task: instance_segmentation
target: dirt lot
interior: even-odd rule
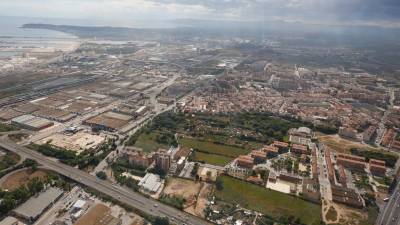
[[[349,153],[351,148],[356,148],[374,151],[379,150],[378,148],[375,148],[368,145],[353,141],[345,139],[342,138],[337,135],[318,135],[318,137],[319,141],[326,145],[328,147],[337,152],[345,153]]]
[[[90,209],[85,215],[78,219],[76,223],[73,225],[93,225],[100,224],[100,221],[110,212],[110,208],[102,204],[96,204],[94,207],[90,208]]]
[[[203,183],[199,194],[197,199],[196,204],[185,209],[183,210],[194,215],[205,218],[204,217],[204,210],[208,201],[208,198],[212,190],[212,185],[207,183]]]
[[[324,201],[323,206],[323,211],[322,216],[323,214],[323,220],[324,220],[326,224],[335,225],[366,225],[371,223],[368,219],[368,215],[365,211],[353,208],[327,201]]]
[[[200,182],[196,182],[189,180],[177,178],[171,178],[173,179],[168,180],[166,187],[164,189],[163,194],[170,195],[175,195],[183,197],[186,201],[185,207],[192,205],[195,203],[196,199],[201,187],[201,183]]]
[[[1,187],[2,189],[6,189],[10,191],[14,190],[21,186],[26,184],[31,180],[36,177],[43,178],[49,173],[48,171],[40,170],[38,170],[32,173],[30,169],[24,169],[26,170],[21,170],[11,174],[8,176],[4,177],[4,180],[2,180]]]

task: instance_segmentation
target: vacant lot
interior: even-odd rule
[[[380,149],[376,148],[375,148],[368,145],[341,138],[337,135],[318,135],[318,138],[320,142],[324,144],[328,147],[337,152],[345,153],[350,154],[350,149],[352,148],[356,148],[363,149],[371,151],[376,151]]]
[[[204,217],[204,209],[207,207],[208,201],[209,196],[212,190],[212,185],[208,183],[202,183],[202,186],[200,191],[198,195],[197,202],[191,206],[183,210],[194,215],[205,218]]]
[[[255,185],[229,177],[225,176],[222,177],[223,185],[223,190],[219,191],[216,191],[217,198],[230,203],[239,204],[243,207],[253,210],[275,217],[285,216],[286,217],[293,216],[300,219],[302,223],[309,224],[320,224],[321,220],[321,206],[316,204],[311,203],[296,197],[269,190],[259,186]]]
[[[186,200],[185,207],[191,205],[195,202],[197,194],[199,193],[201,187],[201,183],[200,182],[196,182],[189,180],[177,178],[172,178],[167,181],[166,187],[164,189],[163,194],[168,195],[181,197],[185,199]]]
[[[233,146],[217,144],[210,142],[205,142],[190,138],[180,138],[179,143],[186,147],[187,147],[199,150],[198,151],[219,155],[234,158],[238,156],[243,154],[247,154],[249,151],[245,149]]]
[[[35,177],[42,178],[46,177],[49,173],[48,171],[41,170],[37,170],[33,172],[29,169],[25,169],[23,170],[19,170],[4,177],[3,177],[2,181],[1,186],[2,189],[6,189],[10,191],[12,191],[26,184]]]
[[[77,221],[74,225],[93,225],[102,224],[102,222],[101,221],[109,214],[110,210],[110,208],[102,204],[96,204],[94,207],[90,208],[90,210],[83,216],[79,219]]]
[[[224,166],[228,164],[234,158],[218,155],[205,153],[196,151],[194,154],[195,154],[195,156],[194,160],[196,161],[205,162],[205,163],[219,166]]]
[[[146,133],[142,133],[139,137],[134,145],[136,147],[142,148],[144,152],[151,152],[156,151],[160,148],[168,149],[170,147],[166,145],[156,142],[156,138],[157,138],[155,133],[151,133],[147,134]]]

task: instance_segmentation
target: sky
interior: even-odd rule
[[[372,25],[400,27],[400,0],[0,0],[0,15],[7,16],[14,16],[77,19],[96,21],[105,25],[114,25],[129,26],[130,22],[136,20],[153,20],[158,21],[178,19],[199,19],[252,21],[257,20],[279,20],[321,24]]]

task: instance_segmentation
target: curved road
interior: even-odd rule
[[[208,222],[202,219],[176,209],[149,198],[147,198],[138,193],[125,189],[119,186],[115,185],[108,181],[101,180],[96,177],[85,172],[61,163],[53,161],[37,152],[18,145],[8,140],[0,140],[0,147],[20,155],[23,157],[29,158],[35,160],[40,164],[64,176],[74,180],[86,186],[90,187],[119,201],[139,210],[154,216],[161,216],[168,217],[175,224],[187,224],[198,225],[209,224]]]

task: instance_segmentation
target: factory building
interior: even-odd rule
[[[42,130],[46,128],[50,127],[54,125],[54,123],[46,119],[30,115],[24,115],[15,118],[11,120],[11,123],[15,125],[24,129],[32,130],[33,131],[37,131]]]
[[[13,210],[13,214],[22,219],[31,223],[38,219],[44,212],[45,211],[49,208],[62,196],[63,192],[62,190],[57,188],[51,187],[40,193],[36,196],[32,197],[27,201],[15,209]]]

